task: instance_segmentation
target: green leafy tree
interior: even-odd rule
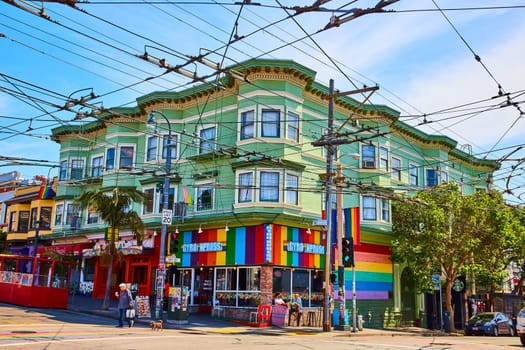
[[[144,225],[139,215],[131,209],[133,203],[141,203],[144,199],[143,193],[138,191],[134,188],[121,188],[117,187],[110,191],[104,191],[102,190],[85,192],[75,199],[80,203],[82,208],[88,207],[97,212],[105,223],[115,232],[125,228],[129,229],[137,240],[137,244],[141,245],[143,237]],[[109,309],[109,298],[113,265],[114,260],[118,253],[115,244],[117,237],[110,235],[103,253],[109,257],[108,273],[106,281],[106,287],[102,309]]]
[[[442,274],[445,280],[445,306],[450,316],[450,330],[455,331],[451,288],[454,281],[464,270],[474,264],[483,265],[489,258],[497,255],[492,250],[500,251],[505,249],[497,230],[502,230],[504,218],[498,210],[505,206],[500,193],[480,191],[471,196],[463,196],[456,184],[445,184],[434,188],[430,188],[415,194],[413,198],[393,202],[393,222],[392,259],[396,262],[406,262],[412,269],[419,291],[430,291],[432,286],[431,275],[437,273]],[[475,251],[476,261],[472,260]]]
[[[513,232],[513,242],[512,249],[510,249],[511,261],[515,262],[519,267],[520,265],[521,274],[519,283],[516,284],[512,294],[523,295],[523,291],[521,287],[525,285],[525,216],[525,209],[522,207],[512,207],[513,217],[512,227],[511,231]]]

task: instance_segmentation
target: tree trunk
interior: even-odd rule
[[[452,287],[453,279],[451,279],[447,277],[446,281],[445,292],[445,300],[446,310],[448,311],[449,315],[449,320],[450,332],[455,332],[454,311],[452,307]]]
[[[108,272],[104,297],[102,308],[104,310],[108,310],[109,308],[109,298],[111,286],[111,281],[113,266],[114,255],[111,253],[110,258],[110,260],[108,268]]]

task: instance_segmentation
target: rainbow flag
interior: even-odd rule
[[[353,239],[353,245],[360,245],[360,207],[354,207],[352,208],[347,208],[343,209],[345,221],[345,237],[351,236]]]
[[[187,189],[183,184],[181,184],[183,193],[184,203],[186,203],[188,205],[192,205],[193,203],[193,199],[191,195]]]
[[[52,182],[48,184],[46,180],[41,186],[38,195],[38,199],[47,199],[53,196],[55,193],[53,190],[53,181],[50,181]]]

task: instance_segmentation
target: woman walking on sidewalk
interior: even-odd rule
[[[115,295],[118,299],[118,309],[119,313],[118,324],[116,327],[123,327],[123,323],[126,313],[127,309],[133,307],[133,302],[131,292],[127,289],[127,285],[124,283],[119,284],[120,291],[115,293]],[[133,319],[128,319],[128,327],[132,327],[134,322]]]

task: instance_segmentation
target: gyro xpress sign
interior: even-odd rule
[[[199,243],[183,244],[182,247],[182,252],[185,253],[203,252],[207,252],[222,251],[223,249],[221,242],[202,242],[204,243]]]
[[[302,253],[324,254],[324,247],[323,245],[298,242],[289,241],[287,245],[287,251]]]

